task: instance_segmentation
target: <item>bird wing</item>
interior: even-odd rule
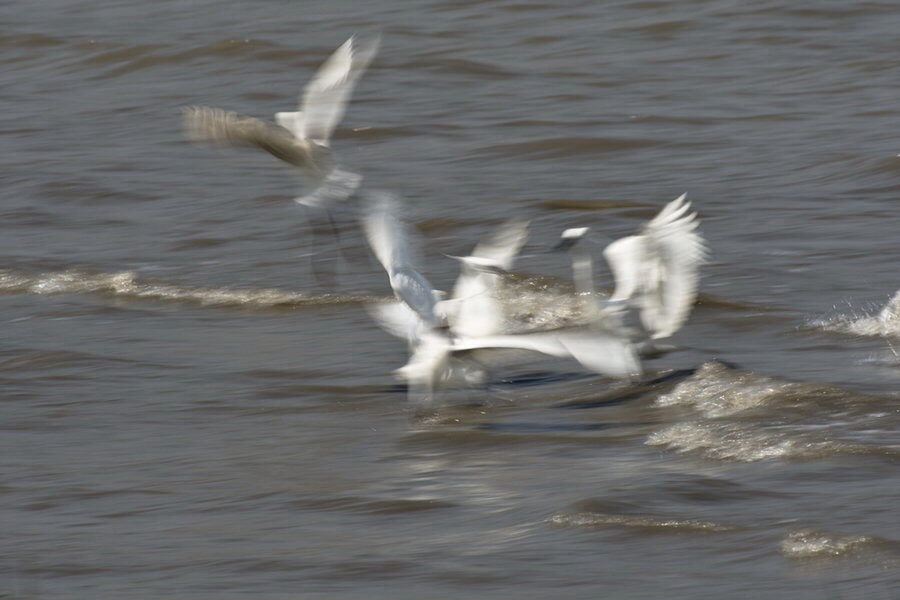
[[[662,338],[670,336],[679,329],[687,318],[696,298],[699,280],[699,267],[705,259],[707,252],[704,240],[697,230],[698,224],[695,212],[691,212],[691,207],[684,194],[667,205],[659,215],[648,223],[644,231],[649,251],[655,264],[650,273],[659,277],[652,282],[656,285],[646,297],[646,306],[642,312],[642,321],[654,338]]]
[[[217,108],[205,107],[190,107],[183,110],[183,124],[185,133],[189,140],[196,142],[216,143],[222,145],[257,147],[290,164],[305,168],[310,166],[309,154],[305,148],[297,143],[294,137],[283,128],[262,120]]]
[[[508,272],[511,268],[516,257],[527,240],[529,220],[514,217],[503,224],[487,239],[478,243],[470,255],[487,266],[493,266]]]
[[[569,356],[568,352],[555,335],[547,332],[539,332],[535,333],[498,335],[457,338],[453,340],[452,351],[457,352],[484,349],[510,349],[527,350],[562,358]]]
[[[302,112],[297,111],[295,112],[279,112],[275,113],[274,117],[277,124],[292,133],[296,139],[301,140],[306,138],[304,127],[305,127],[305,120]]]
[[[320,67],[301,95],[300,112],[296,119],[298,136],[327,147],[334,129],[343,117],[348,99],[357,81],[377,53],[380,39],[376,38],[367,42],[361,42],[352,36],[334,52]]]
[[[639,361],[632,345],[627,341],[609,332],[596,330],[591,328],[553,330],[531,333],[487,336],[475,338],[461,338],[454,340],[452,350],[458,352],[481,349],[515,349],[532,351],[560,358],[573,358],[586,368],[594,372],[617,377],[628,376],[640,373],[641,369]]]
[[[487,281],[498,276],[478,273],[465,288],[464,292],[466,296],[442,302],[441,305],[447,315],[447,320],[454,334],[466,337],[479,337],[497,334],[503,330],[504,312],[493,293],[493,284]]]
[[[419,327],[421,320],[418,316],[405,302],[398,301],[367,305],[367,310],[378,326],[389,334],[413,344],[417,342],[419,337]]]
[[[407,363],[402,367],[393,371],[398,377],[412,383],[425,384],[431,389],[446,372],[450,356],[451,346],[451,341],[441,334],[426,332],[421,337]]]
[[[655,217],[645,225],[641,233],[616,240],[604,249],[604,255],[616,279],[616,288],[610,300],[615,301],[631,300],[638,307],[642,324],[653,338],[668,337],[678,330],[685,321],[696,298],[699,275],[699,266],[705,258],[706,250],[704,242],[697,229],[696,213],[690,211],[690,204],[683,195],[670,203]]]
[[[503,312],[495,293],[500,280],[496,270],[507,271],[512,268],[513,262],[527,239],[529,221],[524,219],[514,218],[501,225],[489,238],[476,245],[470,256],[460,258],[461,268],[460,274],[455,283],[450,300],[445,303],[448,308],[451,326],[458,335],[475,337],[498,334],[503,327]]]
[[[434,289],[425,277],[414,268],[411,245],[412,236],[405,225],[397,216],[399,209],[399,201],[390,194],[379,192],[368,194],[362,220],[365,233],[373,252],[388,274],[392,288],[396,296],[405,302],[427,323],[432,326],[436,324],[434,309],[436,301]]]
[[[438,325],[435,309],[436,302],[434,289],[426,278],[413,268],[408,266],[395,268],[390,277],[390,282],[396,296],[403,301],[430,327],[434,327]]]
[[[632,344],[627,340],[605,331],[586,330],[559,334],[559,342],[577,362],[587,369],[597,373],[615,377],[626,377],[640,374],[642,370],[638,356]]]
[[[621,301],[630,299],[643,288],[644,283],[643,279],[642,268],[645,262],[645,240],[640,236],[628,236],[614,241],[604,248],[603,254],[613,274],[615,281],[615,289],[610,297],[610,301]]]
[[[407,226],[396,216],[399,211],[399,202],[392,194],[377,192],[371,192],[366,195],[366,200],[363,207],[362,222],[367,239],[373,252],[380,263],[389,274],[397,266],[411,263]]]
[[[311,193],[301,197],[295,198],[295,202],[311,208],[328,209],[336,203],[349,199],[355,193],[361,184],[363,177],[357,174],[337,168],[334,168]]]

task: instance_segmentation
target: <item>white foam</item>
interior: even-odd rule
[[[72,270],[32,274],[0,271],[0,293],[21,293],[41,295],[68,294],[107,294],[129,298],[194,303],[206,306],[243,306],[264,308],[268,307],[367,302],[383,300],[373,297],[335,295],[331,294],[319,295],[267,288],[249,289],[180,285],[158,282],[146,282],[138,280],[134,272],[129,271],[110,273],[94,273]]]
[[[789,458],[796,459],[813,458],[848,451],[843,445],[831,442],[812,440],[794,433],[789,436],[784,431],[762,428],[751,424],[719,422],[687,422],[677,424],[652,433],[645,443],[650,446],[662,446],[670,450],[680,453],[699,451],[708,458],[746,462]]]
[[[618,515],[590,512],[582,512],[580,513],[555,515],[548,520],[552,524],[562,526],[587,527],[599,527],[612,526],[666,530],[709,532],[730,531],[736,528],[711,522],[691,519],[664,519],[642,516]]]
[[[780,547],[781,553],[790,558],[822,558],[837,557],[857,552],[863,549],[872,547],[876,543],[875,539],[869,536],[838,536],[811,530],[800,530],[789,533],[782,541]]]
[[[766,404],[791,391],[799,385],[748,372],[741,372],[730,369],[720,363],[713,362],[702,365],[693,375],[676,386],[670,393],[660,396],[656,401],[656,406],[688,406],[702,413],[705,417],[712,418],[727,416]]]
[[[900,289],[876,314],[859,314],[841,315],[830,319],[816,321],[810,324],[825,330],[864,336],[900,337]]]
[[[515,332],[554,329],[583,324],[587,317],[584,312],[584,300],[572,292],[571,285],[549,277],[533,277],[517,275],[502,278],[501,284],[496,291],[498,300],[502,305],[505,316],[504,331]]]

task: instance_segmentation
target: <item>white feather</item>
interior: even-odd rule
[[[686,195],[682,195],[664,207],[656,217],[646,224],[638,235],[623,238],[609,245],[603,252],[616,278],[616,288],[610,300],[632,301],[638,309],[643,326],[654,339],[669,337],[683,325],[696,298],[699,276],[699,266],[705,260],[706,250],[704,242],[697,229],[696,213],[690,212],[690,203],[686,201]]]
[[[486,240],[479,243],[468,257],[459,257],[461,268],[460,274],[455,283],[450,299],[441,304],[455,335],[470,337],[493,335],[502,332],[504,321],[504,312],[496,296],[500,276],[496,271],[507,271],[511,269],[515,259],[527,239],[529,221],[521,219],[512,219],[502,225]]]
[[[388,275],[391,286],[397,298],[406,303],[428,326],[433,327],[437,325],[435,310],[436,293],[428,280],[416,270],[412,256],[411,243],[411,235],[407,227],[398,217],[399,201],[391,195],[383,192],[373,192],[368,195],[362,220],[364,229],[371,248]]]
[[[193,141],[214,142],[222,144],[257,147],[298,168],[318,186],[333,172],[334,164],[330,148],[331,135],[344,114],[348,100],[357,81],[374,57],[379,45],[378,39],[361,44],[352,36],[325,61],[302,92],[299,110],[294,112],[281,112],[274,114],[276,125],[261,120],[214,108],[204,107],[189,108],[184,111],[184,125],[187,136]],[[333,180],[328,187],[303,199],[304,204],[321,204],[323,196],[337,197]],[[352,185],[353,191],[358,185],[359,175],[349,174],[358,179]],[[347,188],[346,176],[341,187]]]
[[[373,59],[377,52],[380,41],[377,37],[367,43],[362,43],[351,37],[325,61],[305,88],[302,94],[299,109],[294,118],[295,136],[310,140],[321,146],[329,146],[333,131],[344,115],[349,97],[356,83]]]
[[[423,336],[407,364],[397,372],[404,379],[427,386],[448,379],[452,357],[477,350],[515,349],[539,353],[560,358],[573,358],[588,370],[609,376],[622,377],[634,376],[641,372],[641,366],[634,347],[626,340],[608,331],[586,328],[545,331],[521,334],[495,335],[470,338],[462,337],[450,337],[432,333]]]

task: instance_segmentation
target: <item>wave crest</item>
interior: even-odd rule
[[[871,560],[881,563],[886,567],[897,567],[900,563],[900,543],[878,537],[865,535],[843,536],[809,529],[790,532],[780,543],[780,550],[783,555],[792,559],[810,559],[827,560],[843,558],[853,558]]]
[[[841,453],[854,452],[852,447],[834,442],[814,440],[796,433],[779,432],[740,423],[715,423],[689,422],[674,425],[653,433],[648,437],[646,444],[652,446],[661,446],[679,453],[698,451],[708,458],[751,462],[776,459],[812,459]]]
[[[139,280],[134,272],[96,273],[74,270],[32,274],[0,270],[0,293],[45,295],[68,294],[101,294],[127,298],[192,303],[206,306],[271,308],[278,307],[294,307],[316,305],[372,302],[385,300],[380,297],[331,294],[311,294],[268,288],[247,289],[204,286],[191,286]]]
[[[613,526],[658,531],[670,531],[717,532],[734,530],[734,527],[711,522],[691,519],[663,519],[654,517],[619,515],[589,512],[588,513],[558,514],[547,520],[552,524],[562,526],[585,527],[597,528]]]
[[[693,376],[676,386],[670,393],[662,395],[655,402],[657,406],[689,406],[699,411],[705,416],[711,418],[727,416],[774,401],[785,393],[790,393],[795,388],[800,388],[801,384],[786,382],[780,382],[772,378],[752,373],[735,371],[718,362],[712,362],[701,365]]]
[[[833,386],[789,381],[745,371],[736,370],[715,362],[701,365],[692,376],[680,382],[669,392],[658,397],[655,404],[660,407],[686,408],[693,412],[683,421],[650,433],[645,443],[651,446],[661,446],[679,453],[699,452],[707,458],[750,462],[775,459],[814,459],[843,454],[866,454],[893,457],[897,452],[893,399],[862,395]]]

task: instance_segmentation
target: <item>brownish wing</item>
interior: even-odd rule
[[[304,169],[319,170],[313,159],[309,147],[296,139],[293,134],[280,126],[255,118],[216,108],[204,107],[190,107],[183,110],[183,122],[185,133],[188,139],[195,142],[215,143],[220,145],[257,147],[287,163]]]

